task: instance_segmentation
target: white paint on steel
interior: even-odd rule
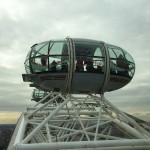
[[[132,150],[139,149],[143,150],[150,149],[150,140],[149,131],[145,129],[141,126],[134,120],[129,117],[123,112],[110,103],[103,95],[98,96],[92,95],[83,96],[73,95],[66,95],[58,93],[52,94],[48,101],[44,103],[40,103],[28,109],[26,113],[22,117],[19,129],[15,138],[15,142],[11,149],[18,150],[62,150],[66,149],[71,150],[94,150],[123,150],[127,149]],[[56,103],[57,99],[60,99],[64,102],[60,103]],[[117,134],[113,132],[116,130]]]

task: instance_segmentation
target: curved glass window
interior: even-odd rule
[[[31,51],[29,51],[26,58],[24,65],[25,65],[25,69],[28,74],[32,72],[30,70],[29,59]]]
[[[135,72],[135,65],[134,61],[132,57],[129,53],[124,50],[126,62],[126,66],[125,67],[126,71],[128,74],[127,75],[131,77],[133,77],[133,76]]]
[[[135,66],[133,58],[124,50],[119,47],[112,45],[107,44],[109,52],[110,58],[110,74],[113,75],[117,75],[129,77],[133,77],[135,70]]]
[[[51,42],[51,45],[49,55],[49,64],[50,64],[49,68],[51,72],[68,72],[69,60],[69,55],[67,41],[53,41],[55,42]]]
[[[30,65],[29,64],[29,58],[30,52],[29,55],[27,56],[28,58],[27,60],[26,58],[25,66],[26,64],[26,69],[27,73],[31,73],[29,71],[31,70],[32,73],[49,72],[66,72],[68,71],[69,59],[68,48],[67,41],[52,41],[50,42],[44,42],[34,45],[31,50]]]
[[[36,44],[36,45],[32,47],[31,54],[30,63],[32,72],[35,73],[44,72],[48,71],[48,58],[47,56],[48,52],[48,48],[49,42],[41,42],[43,43]]]
[[[42,42],[44,43],[40,43],[33,47],[33,49],[31,53],[31,57],[34,57],[42,55],[47,55],[48,53],[48,48],[49,42]]]
[[[104,71],[104,53],[101,45],[99,44],[101,43],[91,42],[81,42],[75,41],[75,52],[76,56],[75,63],[75,71],[77,72],[81,72],[98,73],[103,73]]]

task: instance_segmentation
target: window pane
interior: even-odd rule
[[[121,49],[113,49],[114,52],[117,57],[117,58],[121,56],[124,58],[124,55]]]
[[[43,56],[41,57],[31,58],[31,66],[34,73],[39,72],[43,72],[48,71],[48,61],[47,56]]]
[[[109,52],[110,58],[116,58],[120,56],[118,55],[123,55],[124,56],[123,50],[120,48],[116,46],[107,44]]]
[[[89,43],[85,42],[75,42],[75,52],[76,56],[75,65],[75,71],[80,72],[86,72],[84,71],[91,73],[98,73],[102,72],[102,67],[104,64],[104,53],[101,45],[100,44],[100,43],[93,42]]]
[[[97,47],[95,51],[94,56],[97,56],[102,57],[102,52],[100,48],[101,47]]]
[[[33,48],[31,55],[31,57],[39,56],[40,55],[44,55],[42,54],[47,55],[48,53],[48,48],[49,42],[43,42],[45,43],[40,43],[34,47]]]
[[[56,41],[58,42],[53,42],[51,47],[50,50],[50,55],[63,55],[61,54],[65,55],[68,55],[68,47],[66,42],[64,41]]]
[[[110,58],[116,58],[117,57],[114,52],[113,49],[109,48],[108,47]]]
[[[29,51],[26,58],[24,65],[25,65],[25,69],[28,75],[30,72],[31,74],[29,62],[29,58],[31,51]]]
[[[133,76],[135,72],[135,65],[134,64],[130,62],[126,62],[126,67],[125,68],[126,72],[126,76],[130,77],[134,77]]]
[[[49,62],[50,66],[49,69],[51,72],[67,72],[68,70],[69,61],[68,57],[64,56],[50,56],[49,58]]]
[[[67,41],[54,41],[56,42],[52,42],[51,45],[50,51],[49,64],[50,66],[49,67],[51,72],[66,72],[68,71],[69,59],[68,48]]]
[[[46,55],[48,54],[48,47],[49,43],[45,44],[47,45],[43,45],[43,48],[42,46],[39,52],[39,53],[43,55],[43,54]]]
[[[129,61],[134,63],[134,61],[132,57],[131,58],[131,54],[130,56],[126,51],[125,53],[125,58]]]

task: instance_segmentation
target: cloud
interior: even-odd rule
[[[150,113],[133,113],[133,115],[144,120],[148,122],[150,122]]]
[[[18,74],[18,70],[15,69],[17,68],[12,68],[12,69],[1,66],[0,67],[1,72],[0,77],[0,103],[1,101],[0,110],[3,111],[8,111],[13,110],[11,111],[16,111],[16,108],[19,111],[25,110],[26,106],[28,105],[31,100],[31,96],[32,92],[28,84],[24,83],[23,82],[21,75],[22,74]]]
[[[133,1],[125,0],[106,0],[102,1],[96,0],[77,1],[63,0],[59,1],[55,0],[31,0],[22,1],[16,0],[5,0],[0,6],[0,22],[1,26],[0,31],[0,71],[1,69],[0,78],[0,110],[16,110],[20,111],[26,107],[30,103],[31,94],[33,89],[29,88],[28,83],[23,83],[21,74],[25,72],[23,63],[28,52],[33,44],[44,41],[57,38],[65,38],[66,36],[101,40],[111,44],[117,45],[128,51],[133,57],[136,63],[136,71],[133,80],[125,87],[117,91],[105,94],[112,103],[116,105],[121,109],[132,112],[140,111],[141,112],[148,112],[150,104],[149,99],[150,82],[149,81],[150,71],[148,70],[150,62],[149,56],[150,56],[149,46],[150,36],[149,32],[150,20],[150,10],[149,8],[150,0],[131,0]]]

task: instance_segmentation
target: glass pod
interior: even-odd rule
[[[130,82],[133,77],[135,70],[135,64],[133,59],[130,54],[121,48],[113,45],[108,44],[104,42],[95,40],[74,38],[67,38],[62,40],[52,40],[36,44],[32,46],[30,51],[27,56],[25,62],[25,67],[27,74],[23,74],[23,80],[26,81],[33,82],[34,86],[41,89],[45,91],[52,91],[81,94],[82,93],[103,93],[107,91],[112,91],[121,88]]]

